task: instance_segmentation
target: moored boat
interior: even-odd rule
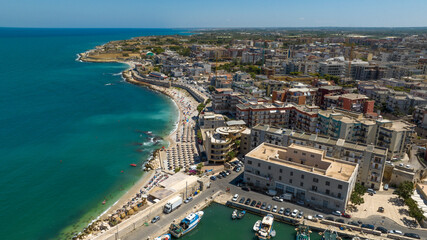
[[[246,211],[244,210],[240,212],[237,217],[239,219],[243,218],[246,213]]]
[[[129,165],[133,167],[134,167],[138,166],[137,165],[133,163],[131,164]]]
[[[274,219],[273,215],[271,214],[267,214],[262,220],[258,231],[256,232],[256,236],[261,240],[270,239],[272,236],[272,234],[271,234],[273,230],[272,230]]]
[[[178,224],[174,224],[174,223],[170,225],[169,231],[172,236],[176,238],[180,238],[181,237],[192,230],[197,226],[201,219],[204,213],[203,211],[199,211],[195,213],[191,213]]]
[[[156,238],[153,239],[155,240],[171,240],[171,235],[169,234],[164,234]]]
[[[256,221],[253,227],[253,231],[258,231],[260,227],[261,223],[261,220],[257,220],[259,221]]]
[[[337,232],[330,227],[323,232],[324,233],[318,233],[322,235],[322,240],[340,240],[341,238],[339,237]]]
[[[237,215],[237,210],[234,210],[231,216],[233,220],[237,218],[238,214]]]
[[[308,225],[307,227],[304,223],[300,225],[295,229],[297,232],[296,236],[296,240],[310,240],[310,236],[311,230],[310,232]]]

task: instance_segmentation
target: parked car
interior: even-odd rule
[[[341,223],[345,223],[344,219],[339,218],[334,221]]]
[[[252,207],[256,205],[257,201],[256,203],[256,200],[253,200],[250,205],[251,207],[252,205]]]
[[[151,223],[155,223],[160,220],[160,216],[155,216],[151,221]]]
[[[274,196],[273,199],[275,201],[283,202],[283,198],[282,200],[279,196]]]
[[[334,218],[332,217],[326,217],[325,220],[334,221]]]
[[[368,187],[367,192],[372,194],[376,194],[376,191],[370,188],[369,189]]]
[[[211,176],[210,179],[214,181],[218,178],[215,176]]]
[[[356,221],[352,221],[347,223],[350,225],[357,226],[359,226],[359,223],[355,222]]]
[[[389,232],[390,234],[403,235],[403,232],[399,230],[389,230]]]
[[[361,226],[362,228],[366,228],[374,230],[375,228],[375,226],[371,224],[362,224]]]
[[[261,201],[258,201],[258,203],[256,205],[257,208],[260,208],[262,204]]]
[[[342,213],[342,217],[347,218],[351,218],[351,215],[346,213]]]
[[[404,236],[409,237],[416,239],[421,239],[419,235],[414,233],[405,233]]]
[[[221,174],[218,174],[216,177],[216,178],[221,179],[223,178]]]
[[[245,205],[249,205],[251,203],[251,199],[249,198],[248,198],[245,203]]]
[[[291,209],[290,208],[286,208],[285,211],[284,215],[286,216],[290,216],[291,212]]]
[[[304,212],[302,211],[300,211],[297,216],[297,218],[302,218],[304,216]]]
[[[237,200],[239,196],[238,194],[235,194],[232,199],[232,201],[237,201]]]
[[[389,231],[385,228],[380,226],[375,229],[379,231],[382,233],[386,233]]]
[[[294,209],[291,214],[292,217],[296,217],[298,215],[299,211],[300,210]]]
[[[263,202],[261,206],[261,209],[265,210],[266,208],[266,204],[267,206],[266,202]]]
[[[320,220],[324,218],[323,215],[319,214],[316,214],[314,217]]]
[[[188,203],[192,201],[193,199],[191,196],[187,198],[184,202],[184,203]],[[234,198],[233,197],[233,199],[234,199]],[[236,199],[237,201],[237,198]]]
[[[271,211],[272,207],[271,203],[270,205],[269,203],[266,209],[267,211]]]
[[[297,203],[299,205],[304,205],[304,201],[300,200],[298,200]]]
[[[272,211],[273,212],[277,212],[277,205],[274,205]]]
[[[338,216],[342,216],[342,213],[339,211],[334,211],[333,210],[332,215]]]
[[[239,202],[240,204],[241,202],[241,204],[245,202],[245,197],[242,197]]]
[[[383,213],[384,212],[384,208],[383,207],[379,207],[378,209],[378,213],[379,212]]]
[[[235,170],[236,172],[240,172],[241,170],[241,168],[240,167],[236,167]]]
[[[250,187],[244,186],[243,185],[242,190],[246,191],[250,191],[252,189],[248,188]]]
[[[284,214],[285,209],[282,207],[281,207],[278,213],[280,214]]]
[[[383,189],[387,191],[389,189],[389,185],[388,184],[384,184]]]

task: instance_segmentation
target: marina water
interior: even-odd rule
[[[128,165],[135,162],[140,166],[150,155],[154,149],[159,148],[167,143],[155,145],[150,138],[140,131],[152,131],[155,135],[164,137],[173,129],[176,121],[177,110],[171,100],[160,94],[123,82],[119,73],[129,66],[118,63],[86,63],[76,61],[76,54],[80,53],[112,40],[128,39],[135,36],[176,34],[183,31],[166,29],[28,29],[0,28],[0,184],[1,188],[0,201],[0,233],[1,239],[13,240],[18,239],[69,239],[110,206],[136,182],[143,174],[140,168],[132,168]],[[107,198],[106,205],[101,204]]]

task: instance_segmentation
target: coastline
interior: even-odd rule
[[[157,171],[162,169],[162,164],[160,158],[161,147],[153,152],[152,158],[146,159],[146,164],[149,163],[153,168],[148,171],[144,172],[140,179],[131,187],[114,203],[102,213],[94,219],[81,231],[74,237],[80,237],[77,239],[87,239],[88,235],[84,236],[87,229],[90,229],[92,225],[94,225],[110,216],[140,193],[141,188],[149,182],[151,178],[155,175]],[[135,67],[135,63],[131,61],[103,60],[98,60],[88,59],[85,57],[90,51],[78,54],[76,61],[83,62],[92,62],[96,63],[111,62],[122,63],[128,65],[129,67],[121,72],[121,77],[127,82],[134,85],[146,87],[153,91],[160,93],[171,99],[178,112],[178,117],[171,132],[164,137],[163,136],[163,141],[167,142],[166,150],[177,143],[174,136],[180,127],[182,127],[183,116],[182,111],[182,107],[177,99],[174,98],[173,94],[169,93],[166,88],[152,85],[138,81],[128,74],[130,70]],[[182,89],[178,90],[186,93],[186,90]]]

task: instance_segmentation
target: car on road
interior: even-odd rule
[[[292,217],[296,217],[298,215],[299,211],[300,210],[294,209],[291,214]]]
[[[357,226],[359,226],[359,223],[355,222],[356,221],[352,221],[347,223],[350,225]]]
[[[193,196],[192,198],[191,196],[187,198],[184,202],[184,203],[188,203],[192,201],[193,200]],[[236,200],[237,200],[237,199],[236,198]]]
[[[421,239],[419,235],[414,233],[405,233],[404,236],[416,239]]]
[[[211,176],[210,179],[214,181],[218,178],[215,176]]]
[[[251,199],[249,198],[248,198],[245,203],[245,205],[249,205],[251,203]]]
[[[218,174],[216,177],[216,178],[221,179],[223,178],[221,174]]]
[[[326,217],[325,220],[334,221],[334,218],[332,217]]]
[[[274,196],[272,199],[275,201],[283,202],[283,199],[278,196]]]
[[[263,202],[261,206],[261,209],[265,210],[266,208],[266,204],[267,206],[266,202]]]
[[[383,213],[384,212],[384,208],[383,207],[379,207],[378,209],[378,213],[379,212]]]
[[[371,194],[376,194],[376,191],[370,188],[369,189],[368,187],[367,192]]]
[[[272,211],[273,212],[277,212],[277,205],[274,205]]]
[[[300,211],[297,216],[297,218],[303,218],[304,214],[304,212],[302,211]]]
[[[285,211],[284,215],[289,216],[290,216],[291,212],[291,209],[290,208],[286,208]]]
[[[351,218],[351,215],[346,213],[342,213],[342,217],[347,218]]]
[[[342,213],[339,211],[334,211],[333,210],[332,215],[338,216],[342,216]]]
[[[363,228],[367,228],[373,230],[375,229],[375,226],[371,224],[362,224],[361,227]]]
[[[257,208],[260,208],[262,203],[260,202],[262,201],[258,201],[258,203],[256,205]]]
[[[232,199],[232,201],[235,201],[233,202],[237,201],[237,200],[239,196],[238,194],[235,194]]]
[[[282,207],[281,207],[278,213],[279,214],[284,214],[285,209]]]
[[[403,235],[403,232],[399,230],[389,230],[389,232],[390,234]]]
[[[241,202],[241,204],[245,202],[245,197],[242,197],[239,202],[240,204]]]
[[[382,233],[386,233],[389,231],[385,228],[380,226],[375,229],[379,231]]]
[[[384,184],[383,189],[387,191],[389,189],[389,185],[388,184]]]
[[[266,209],[267,211],[271,211],[272,207],[271,203],[270,205],[269,203]]]
[[[324,218],[324,216],[320,214],[316,214],[314,217],[320,220]]]
[[[344,223],[345,223],[344,219],[339,218],[335,220],[335,222]]]
[[[253,200],[250,205],[251,207],[252,205],[252,207],[256,205],[256,200]]]
[[[160,220],[160,216],[155,216],[151,221],[151,223],[155,223]]]
[[[245,191],[250,191],[251,189],[249,187],[245,186],[244,185],[241,189]]]
[[[226,170],[225,172],[228,176],[229,174],[230,176],[231,172],[230,170]]]
[[[236,167],[234,170],[234,171],[239,172],[241,171],[241,168],[240,167]]]

